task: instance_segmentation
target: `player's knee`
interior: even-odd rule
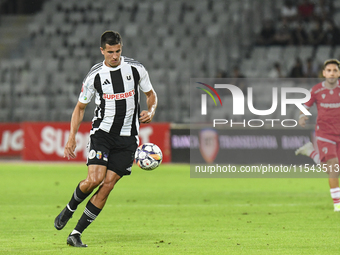
[[[338,158],[331,158],[333,159],[329,159],[327,162],[328,165],[333,166],[340,164],[339,163]]]
[[[113,189],[115,185],[113,182],[107,182],[109,183],[104,182],[103,187],[106,191],[108,193],[110,193]]]
[[[84,181],[83,185],[87,188],[88,191],[91,191],[97,187],[102,183],[103,179],[104,178],[97,177],[95,178],[91,177],[93,178],[88,178]]]
[[[339,176],[339,163],[338,158],[334,158],[327,160],[328,170],[327,172],[329,176],[329,178],[338,178]]]
[[[90,186],[94,188],[98,187],[101,183],[102,181],[102,179],[94,179],[90,181]]]

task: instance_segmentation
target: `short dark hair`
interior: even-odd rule
[[[106,31],[102,34],[101,39],[101,46],[104,50],[107,44],[111,45],[115,45],[119,44],[123,45],[122,39],[120,34],[118,32],[112,31]]]
[[[328,64],[333,64],[337,65],[337,66],[340,70],[340,61],[336,59],[329,59],[325,61],[323,67],[324,70]]]

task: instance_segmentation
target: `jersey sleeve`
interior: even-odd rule
[[[140,76],[141,76],[139,85],[141,90],[144,92],[147,92],[153,89],[147,70],[143,67],[140,70]]]
[[[91,77],[86,78],[83,83],[81,91],[79,96],[78,101],[85,104],[88,104],[91,100],[96,91],[94,87],[94,78],[90,76]]]
[[[314,89],[313,87],[310,91],[311,97],[309,101],[304,104],[307,108],[310,108],[316,101],[316,94]]]

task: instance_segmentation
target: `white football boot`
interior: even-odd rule
[[[340,212],[340,204],[334,204],[334,211],[336,212]]]
[[[311,154],[314,150],[313,144],[310,142],[307,143],[303,145],[303,146],[299,148],[295,151],[295,155],[302,154],[300,155],[310,156]]]

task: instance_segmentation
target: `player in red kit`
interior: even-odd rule
[[[338,79],[340,76],[340,62],[335,59],[331,59],[324,62],[323,76],[325,77],[325,81],[315,85],[311,90],[311,99],[304,105],[308,109],[315,103],[317,107],[318,114],[317,118],[315,131],[319,154],[315,151],[312,143],[307,143],[296,151],[296,154],[300,154],[310,156],[317,163],[327,164],[328,170],[330,190],[334,205],[334,211],[340,211],[340,197],[339,178],[340,138],[340,85]],[[300,126],[305,127],[306,121],[309,118],[301,113],[299,120]]]

